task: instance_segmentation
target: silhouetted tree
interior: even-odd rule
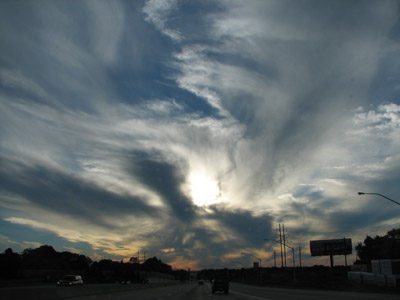
[[[171,274],[172,272],[172,268],[170,265],[164,264],[161,260],[156,257],[155,257],[147,259],[141,266],[141,269],[146,271],[150,271],[163,273],[167,273]]]
[[[11,255],[9,254],[13,254],[13,249],[11,248],[7,248],[4,252],[4,254]]]
[[[9,248],[5,250],[3,254],[0,254],[0,277],[3,279],[10,279],[19,277],[21,268],[21,264],[22,260],[20,255],[18,253],[14,253],[12,249],[10,248]]]
[[[386,259],[396,259],[400,258],[400,229],[393,229],[384,236],[383,237],[377,236],[374,238],[367,236],[364,241],[364,244],[358,243],[355,248],[357,252],[359,259],[358,263],[365,264],[370,264],[371,260]]]
[[[139,261],[138,257],[131,257],[129,260],[130,263],[134,264],[139,263]]]
[[[202,279],[210,281],[214,279],[216,277],[217,271],[214,269],[204,269],[199,272],[197,276],[198,279]]]
[[[174,272],[173,270],[174,278],[177,280],[184,281],[188,281],[190,278],[190,272],[189,272],[185,270],[175,270]]]
[[[92,281],[104,282],[125,281],[129,280],[138,282],[143,279],[140,271],[147,271],[172,274],[172,268],[155,257],[148,259],[144,264],[139,264],[135,258],[132,258],[129,263],[114,261],[107,259],[100,260],[99,262],[93,262],[88,256],[67,252],[58,252],[51,246],[45,245],[35,249],[28,248],[23,251],[22,255],[13,252],[11,248],[6,249],[0,256],[0,279],[6,279],[20,277],[23,270],[43,270],[42,276],[48,281],[55,280],[55,275],[61,272],[54,270],[62,270],[73,273],[78,271],[90,277]],[[178,276],[183,279],[187,277],[184,272]]]
[[[69,252],[64,252],[60,253],[59,258],[62,264],[63,268],[63,269],[80,270],[84,270],[88,269],[92,261],[90,258],[84,255],[81,255]]]
[[[45,245],[35,249],[25,249],[22,255],[23,263],[23,267],[27,269],[62,269],[62,262],[60,259],[60,254],[54,250],[52,246]]]

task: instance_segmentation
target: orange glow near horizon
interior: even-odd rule
[[[192,271],[203,269],[198,267],[198,262],[196,261],[191,261],[180,257],[175,260],[168,263],[172,268],[173,269],[179,269],[186,270],[190,269]]]

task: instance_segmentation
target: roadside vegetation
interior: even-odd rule
[[[85,283],[113,283],[118,282],[145,283],[148,277],[153,277],[184,281],[190,280],[190,272],[183,270],[173,270],[171,266],[154,257],[148,259],[141,264],[135,256],[127,262],[105,259],[98,261],[93,261],[89,256],[67,252],[56,252],[52,246],[45,245],[35,249],[26,249],[21,253],[16,253],[10,248],[6,249],[0,256],[0,285],[10,285],[10,283],[24,283],[28,282],[54,283],[64,274],[81,274]],[[384,259],[400,259],[400,229],[393,229],[383,236],[366,237],[363,243],[359,242],[355,248],[357,255],[357,259],[353,266],[337,266],[333,268],[318,265],[310,267],[262,268],[218,269],[203,269],[197,273],[197,280],[211,281],[218,276],[228,277],[229,281],[275,287],[311,288],[322,289],[356,291],[369,291],[386,292],[384,288],[361,285],[347,280],[347,272],[356,267],[362,267],[366,271],[371,271],[371,260]]]
[[[108,259],[103,259],[99,261],[94,261],[88,256],[67,252],[56,252],[52,246],[45,245],[35,249],[25,249],[22,254],[16,253],[10,248],[6,249],[0,256],[0,278],[2,284],[6,286],[8,282],[26,281],[52,283],[56,282],[60,277],[66,274],[79,274],[83,276],[85,283],[96,282],[100,283],[123,282],[145,282],[147,277],[153,277],[180,280],[187,280],[189,277],[189,272],[182,270],[172,270],[171,266],[154,257],[147,259],[144,263],[139,263],[136,258],[131,258],[129,262],[115,261]]]

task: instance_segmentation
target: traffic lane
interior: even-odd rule
[[[149,300],[185,300],[189,299],[194,300],[217,300],[221,299],[232,300],[325,300],[331,300],[335,299],[346,300],[379,300],[399,300],[398,295],[376,294],[354,293],[317,290],[310,290],[288,289],[262,287],[245,285],[234,283],[230,283],[230,294],[219,293],[211,294],[211,284],[207,283],[203,285],[191,284],[186,284],[162,287],[151,287],[144,289],[128,289],[123,291],[99,294],[93,294],[89,296],[79,297],[72,297],[76,300],[108,300],[112,299],[119,300],[130,300],[134,299]]]
[[[37,300],[55,300],[59,299],[84,300],[130,300],[134,299],[149,300],[185,300],[189,299],[194,300],[217,300],[221,299],[232,300],[330,300],[336,299],[345,300],[355,299],[360,300],[390,300],[399,299],[399,295],[376,294],[354,293],[312,290],[287,289],[252,286],[234,283],[230,282],[230,294],[219,293],[211,294],[211,286],[208,282],[203,285],[193,284],[178,284],[166,286],[158,286],[148,285],[140,287],[139,285],[88,285],[73,287],[57,288],[53,286],[42,287],[12,288],[0,289],[0,299],[7,299],[18,300],[22,299]]]
[[[219,300],[259,300],[259,298],[247,295],[244,295],[236,293],[228,293],[230,294],[218,293],[212,294],[210,284],[207,283],[203,285],[193,284],[186,284],[173,286],[149,288],[137,290],[128,290],[115,293],[101,294],[72,298],[75,300],[129,300],[135,299],[146,300]]]
[[[254,286],[240,284],[230,282],[230,293],[236,295],[241,296],[245,299],[266,300],[338,300],[336,299],[345,300],[399,300],[399,295],[391,294],[358,293],[321,290],[284,289],[282,288],[273,288]]]
[[[208,295],[197,284],[179,284],[181,285],[176,285],[160,287],[150,287],[143,289],[127,289],[127,290],[110,293],[100,294],[95,294],[77,297],[72,298],[75,300],[107,300],[111,299],[116,300],[130,300],[134,299],[149,300],[185,300],[190,299],[197,300],[210,299],[203,297]]]
[[[115,284],[88,284],[81,286],[61,287],[57,287],[54,285],[21,287],[8,287],[0,288],[0,299],[25,300],[25,299],[34,300],[45,300],[68,299],[76,299],[88,296],[92,299],[102,299],[103,295],[105,299],[111,299],[107,297],[110,295],[144,289],[151,290],[161,285],[145,284],[131,284],[127,285]],[[172,284],[172,286],[178,286],[183,284],[178,283],[176,284]]]

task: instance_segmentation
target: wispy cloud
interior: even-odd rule
[[[179,30],[168,28],[167,24],[171,11],[178,9],[178,0],[169,0],[165,1],[159,0],[151,0],[147,1],[143,9],[144,14],[146,15],[145,20],[150,22],[154,24],[157,29],[167,36],[174,40],[179,41],[182,39],[182,35],[180,34]]]
[[[16,241],[8,238],[8,237],[1,235],[0,236],[0,244],[5,248],[10,248],[17,251],[29,248],[37,248],[41,246],[41,243],[37,242],[22,241]]]
[[[17,2],[0,3],[0,32],[2,47],[0,59],[1,196],[2,218],[7,226],[18,225],[49,232],[71,243],[88,242],[98,254],[102,251],[114,257],[128,257],[140,248],[161,255],[171,262],[199,267],[226,264],[239,258],[243,249],[271,259],[272,244],[262,239],[274,235],[274,224],[284,222],[293,233],[291,243],[307,247],[308,239],[337,234],[360,237],[370,229],[377,230],[396,218],[389,206],[380,206],[376,200],[356,196],[358,190],[398,194],[399,162],[399,115],[397,65],[398,42],[395,38],[397,17],[392,3],[329,1],[249,1],[188,2],[151,0],[144,2],[87,2],[71,5],[61,1],[44,5],[31,3],[29,11]],[[209,193],[195,192],[212,188]]]

